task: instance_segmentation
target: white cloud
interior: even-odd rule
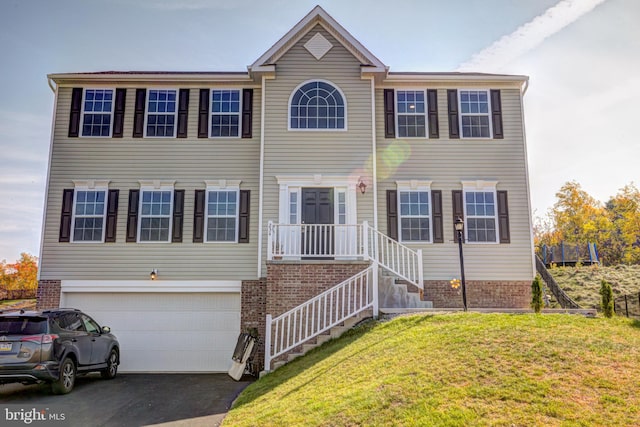
[[[473,55],[471,59],[458,67],[458,71],[474,71],[495,72],[499,70],[505,65],[541,44],[544,40],[560,31],[607,0],[562,0],[554,6],[548,9],[542,14],[520,27],[510,34],[506,35],[478,53]]]

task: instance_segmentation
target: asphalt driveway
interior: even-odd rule
[[[168,423],[172,426],[218,426],[233,401],[242,390],[253,381],[252,377],[244,377],[238,383],[225,374],[119,374],[114,380],[104,380],[98,375],[91,374],[85,377],[78,377],[74,389],[70,394],[58,396],[50,394],[48,385],[37,385],[25,386],[17,384],[0,385],[0,425],[25,425],[25,421],[17,421],[21,410],[26,418],[37,411],[31,426],[81,426],[85,427],[102,426],[144,426]],[[37,421],[44,418],[48,420]]]

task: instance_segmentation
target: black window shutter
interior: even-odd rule
[[[429,138],[439,138],[438,110],[437,97],[437,90],[433,89],[427,90],[428,110]]]
[[[79,133],[81,113],[82,100],[83,88],[73,88],[72,93],[70,115],[69,124],[68,137],[78,137]]]
[[[459,129],[458,108],[458,97],[457,90],[453,89],[447,90],[448,108],[449,132],[449,139],[459,139],[460,137]]]
[[[123,138],[123,129],[125,109],[126,99],[126,89],[120,88],[116,89],[116,93],[114,111],[113,127],[112,138]]]
[[[137,228],[138,212],[139,196],[140,190],[135,190],[133,189],[129,191],[128,211],[127,218],[126,238],[126,242],[137,242]]]
[[[395,97],[393,89],[384,89],[384,107],[385,129],[385,138],[395,138]]]
[[[71,234],[71,226],[73,207],[74,189],[64,189],[63,191],[62,206],[61,219],[59,235],[59,242],[69,242]]]
[[[178,113],[177,132],[177,138],[187,138],[188,130],[188,115],[189,97],[190,93],[189,89],[180,89],[179,92]]]
[[[458,217],[464,220],[463,194],[462,190],[453,190],[452,192],[453,220],[454,224]],[[454,226],[453,230],[454,234],[454,241],[457,242],[458,238],[457,233]]]
[[[497,191],[498,207],[498,213],[499,231],[500,243],[510,243],[510,236],[509,217],[508,208],[507,191]]]
[[[134,114],[133,135],[134,138],[142,138],[144,135],[144,120],[146,97],[146,89],[136,89],[135,108]]]
[[[386,194],[387,202],[387,234],[391,239],[398,240],[398,223],[397,200],[397,190],[387,190]]]
[[[442,190],[431,190],[432,204],[432,211],[433,233],[433,243],[444,243],[443,224],[442,201]]]
[[[252,138],[252,122],[253,100],[253,89],[243,89],[242,94],[242,138]]]
[[[195,190],[194,218],[193,235],[193,243],[202,243],[204,240],[204,225],[205,203],[205,198],[206,190]]]
[[[184,200],[185,190],[175,190],[174,193],[173,219],[172,228],[172,243],[181,243],[183,238],[184,206]]]
[[[239,217],[239,226],[238,243],[249,243],[249,234],[250,194],[250,190],[240,190]]]
[[[209,89],[200,89],[199,98],[198,128],[198,138],[208,138],[209,134]]]
[[[504,139],[503,128],[502,116],[501,99],[501,94],[500,90],[490,90],[491,103],[492,115],[493,137],[495,139]]]
[[[106,223],[105,236],[105,242],[116,242],[117,214],[118,208],[119,190],[115,189],[111,190],[108,190],[107,205]]]

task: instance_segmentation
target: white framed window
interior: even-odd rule
[[[407,138],[427,138],[427,119],[426,90],[396,90],[396,124],[398,137]]]
[[[289,224],[300,224],[300,219],[299,214],[300,210],[298,204],[300,189],[293,190],[289,194]]]
[[[289,130],[309,130],[316,131],[339,130],[346,130],[346,104],[345,97],[341,90],[331,82],[322,80],[315,80],[305,82],[295,88],[290,97],[289,104]]]
[[[225,185],[220,185],[219,181],[215,181],[215,185],[207,182],[206,201],[206,225],[205,242],[232,242],[234,243],[238,241],[239,214],[239,181],[225,182]]]
[[[465,215],[465,238],[468,243],[499,243],[497,198],[496,187],[497,182],[476,181],[474,182],[463,182],[464,213]]]
[[[177,90],[173,89],[148,89],[147,104],[145,122],[145,137],[175,137],[177,126]]]
[[[114,89],[85,89],[83,94],[82,111],[82,116],[81,120],[82,126],[81,136],[86,137],[110,137],[112,130],[114,103]]]
[[[336,205],[335,210],[336,208],[335,216],[334,214],[336,224],[343,225],[347,224],[347,217],[346,194],[346,189],[336,189],[335,195]]]
[[[73,242],[104,242],[106,209],[107,203],[107,186],[90,188],[86,186],[77,186],[74,191],[72,239]]]
[[[214,138],[227,137],[231,137],[235,138],[240,137],[240,115],[242,106],[241,103],[241,94],[239,89],[211,89],[210,128],[210,137]]]
[[[401,242],[417,242],[428,243],[432,242],[432,237],[431,190],[430,192],[431,181],[397,181],[398,201],[398,212],[399,216],[398,227],[398,233]]]
[[[459,90],[459,105],[461,134],[462,138],[491,138],[492,131],[491,127],[489,90]]]
[[[138,231],[138,242],[170,242],[171,236],[173,205],[173,186],[163,186],[161,187],[142,187],[140,193]]]

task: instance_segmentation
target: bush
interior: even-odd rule
[[[543,298],[543,286],[541,278],[538,274],[534,279],[531,286],[532,292],[532,297],[531,306],[535,313],[540,313],[544,305]]]
[[[601,298],[601,308],[605,317],[610,318],[613,316],[614,310],[614,303],[612,287],[608,282],[603,279],[601,282],[600,292]]]

